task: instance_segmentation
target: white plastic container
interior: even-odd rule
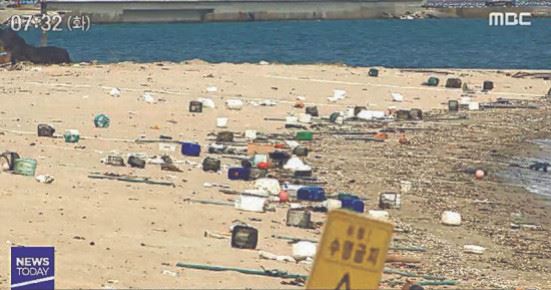
[[[166,143],[158,143],[159,151],[172,152],[176,151],[177,145],[178,144]]]
[[[301,159],[296,156],[292,156],[286,163],[284,166],[284,169],[295,171],[299,169],[304,167],[305,165]]]
[[[120,97],[121,93],[121,91],[117,88],[112,88],[110,92],[110,95],[113,97]]]
[[[362,110],[361,110],[356,117],[360,119],[367,120],[377,119],[384,118],[385,116],[385,112],[383,111]]]
[[[316,252],[316,244],[313,243],[308,241],[300,241],[292,245],[292,257],[298,260],[303,260],[307,258],[312,258],[315,256]]]
[[[286,116],[286,122],[285,120],[286,125],[297,125],[299,120],[298,121],[298,117],[294,116]]]
[[[383,210],[369,210],[368,213],[369,216],[375,219],[386,221],[390,219],[390,215],[387,211]]]
[[[459,101],[460,105],[467,105],[471,103],[472,102],[472,98],[470,97],[461,97]]]
[[[213,100],[209,98],[198,98],[197,101],[201,102],[203,106],[203,107],[208,108],[215,108],[215,104]]]
[[[225,128],[227,127],[228,119],[229,118],[224,117],[220,117],[216,119],[216,124],[218,128]]]
[[[255,181],[255,188],[257,189],[264,190],[268,192],[273,195],[278,195],[281,191],[281,187],[278,180],[273,178],[260,178]]]
[[[298,120],[301,124],[302,123],[308,124],[312,122],[312,116],[309,114],[301,113],[298,118]]]
[[[235,208],[241,210],[245,211],[258,212],[264,212],[264,207],[266,202],[266,198],[257,197],[255,196],[250,196],[242,195],[237,199],[235,201]]]
[[[392,99],[395,102],[402,102],[404,101],[404,97],[401,94],[397,93],[391,93]]]
[[[388,209],[386,208],[395,209],[399,209],[401,206],[401,200],[400,195],[399,193],[387,192],[381,192],[379,196],[379,207],[382,209]]]
[[[218,91],[218,90],[216,86],[208,86],[206,90],[208,91],[206,92],[213,93]]]
[[[468,106],[468,109],[471,111],[477,111],[481,108],[480,107],[478,102],[470,102]]]
[[[329,211],[341,208],[342,207],[342,203],[340,200],[334,199],[328,199],[321,204],[326,207],[328,211]]]
[[[346,93],[347,94],[345,90],[338,89],[334,89],[336,90],[333,90],[333,97],[335,98],[344,99],[346,97]]]
[[[343,117],[346,119],[354,118],[355,116],[354,112],[354,108],[347,108],[343,113]]]
[[[441,216],[441,220],[442,224],[452,226],[457,226],[461,225],[461,220],[462,222],[461,216],[459,213],[451,211],[444,211]]]
[[[465,253],[478,254],[480,255],[484,253],[486,249],[486,248],[480,246],[474,245],[465,245],[464,247],[464,251]]]
[[[245,138],[249,140],[255,140],[257,137],[257,131],[255,130],[245,130]]]
[[[409,181],[400,181],[400,189],[401,193],[409,193],[411,191],[412,187],[412,183]]]
[[[226,105],[228,109],[233,110],[241,110],[244,104],[242,103],[244,102],[238,99],[230,99],[226,101]]]
[[[288,193],[290,198],[294,198],[293,199],[297,197],[297,193],[300,188],[304,186],[301,185],[287,184],[285,184],[284,183],[283,188]]]

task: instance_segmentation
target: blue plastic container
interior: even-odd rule
[[[338,198],[341,202],[342,206],[342,208],[351,210],[356,212],[363,213],[365,209],[365,206],[364,201],[360,200],[358,196],[350,194],[339,194]]]
[[[342,208],[351,208],[354,202],[355,201],[360,199],[357,196],[349,194],[343,194],[338,197],[342,204]]]
[[[365,209],[365,206],[364,201],[360,200],[361,199],[357,199],[353,201],[350,209],[354,211],[359,213],[363,213]]]
[[[323,201],[326,199],[324,190],[322,187],[314,186],[307,186],[305,187],[301,187],[297,192],[297,197],[299,200],[318,201]]]
[[[183,155],[190,156],[199,156],[201,151],[201,147],[199,144],[186,142],[182,142],[181,145],[181,152]]]
[[[231,180],[247,180],[250,178],[251,170],[250,168],[234,167],[236,168],[229,168],[228,173],[228,178]]]

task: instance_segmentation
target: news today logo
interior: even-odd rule
[[[518,13],[512,12],[493,12],[489,14],[489,26],[518,26],[516,25],[525,26],[531,26],[531,21],[528,19],[532,17],[531,13],[525,12]]]
[[[54,247],[11,247],[11,289],[18,290],[54,290],[54,273],[55,269],[54,264]]]

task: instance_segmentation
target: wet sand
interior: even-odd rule
[[[287,132],[282,122],[264,121],[264,117],[283,118],[289,113],[298,114],[304,110],[294,108],[297,96],[304,96],[307,104],[317,104],[322,116],[357,105],[383,111],[389,107],[444,110],[448,100],[460,98],[462,89],[445,89],[442,84],[447,77],[461,77],[475,92],[476,100],[487,101],[502,97],[536,100],[548,91],[549,83],[540,79],[517,79],[509,76],[513,71],[438,70],[450,75],[382,68],[378,78],[367,77],[368,69],[329,65],[210,64],[194,61],[180,64],[172,63],[52,66],[25,66],[20,71],[0,71],[0,150],[11,150],[38,161],[37,175],[48,174],[56,178],[53,184],[42,184],[29,177],[0,173],[0,216],[2,220],[0,264],[8,265],[10,247],[14,245],[52,245],[56,247],[56,287],[66,288],[289,288],[277,278],[249,276],[230,272],[211,272],[176,268],[177,261],[254,268],[279,268],[293,273],[308,274],[310,266],[258,259],[258,251],[233,249],[228,241],[203,237],[204,231],[227,232],[234,219],[246,222],[260,229],[259,249],[290,256],[292,247],[285,241],[271,238],[272,234],[318,239],[322,229],[307,230],[285,226],[286,205],[278,205],[275,212],[257,213],[244,212],[228,207],[184,202],[188,198],[229,201],[234,198],[202,185],[206,182],[226,184],[237,190],[250,188],[252,183],[227,181],[226,172],[204,173],[198,166],[205,154],[198,158],[186,157],[177,152],[170,152],[172,159],[194,161],[178,164],[185,171],[181,173],[162,171],[158,166],[148,165],[143,169],[109,167],[99,161],[111,152],[161,154],[156,144],[136,144],[130,141],[142,135],[153,138],[166,134],[178,140],[197,141],[206,147],[208,132],[217,132],[216,117],[229,117],[228,129],[234,131],[253,129],[266,133]],[[420,273],[442,275],[460,282],[459,287],[551,287],[549,256],[549,204],[542,198],[497,178],[492,172],[506,169],[508,159],[526,149],[526,140],[550,137],[549,107],[539,110],[500,110],[469,113],[469,120],[400,125],[434,128],[407,132],[412,145],[400,146],[395,133],[384,143],[347,142],[329,135],[320,134],[309,146],[312,152],[306,160],[316,168],[316,175],[328,182],[327,192],[351,191],[368,198],[367,209],[376,209],[379,191],[397,191],[401,180],[412,180],[415,189],[402,197],[403,209],[391,211],[392,221],[406,231],[395,236],[401,244],[426,246],[427,253],[414,254],[423,261],[416,269],[394,264],[389,267]],[[170,187],[88,179],[87,174],[94,171],[133,174],[173,182],[177,185]],[[51,123],[61,134],[66,129],[78,129],[86,138],[75,145],[64,143],[62,139],[37,138],[35,132],[38,123]],[[247,105],[240,111],[226,110],[224,101],[231,98],[253,101],[270,99],[279,102],[273,107]],[[544,227],[542,231],[513,230],[510,226],[513,211],[521,211],[526,218]],[[450,228],[440,224],[440,213],[448,209],[460,211],[466,221],[462,226]],[[211,97],[217,106],[200,114],[188,113],[188,103],[200,97]],[[461,170],[474,164],[488,168],[489,177],[479,182]],[[107,129],[94,128],[92,120],[98,112],[111,116],[111,126]],[[488,248],[483,256],[462,254],[464,244],[477,244]],[[345,89],[349,97],[335,103],[326,101],[335,89]],[[385,274],[384,287],[399,287],[405,278]],[[435,88],[420,85],[431,75],[440,76],[441,84]],[[3,267],[0,271],[0,287],[9,287],[9,270]],[[488,93],[480,93],[483,80],[493,80],[496,88]],[[142,95],[148,91],[156,100],[155,104],[144,103]],[[391,92],[403,94],[405,101],[400,103],[392,102]],[[121,89],[121,96],[115,99],[109,93],[113,87]],[[315,212],[314,221],[324,222],[325,215]],[[222,159],[224,165],[238,165],[236,160]],[[218,92],[207,92],[207,86],[217,86]],[[179,273],[173,277],[163,270]]]

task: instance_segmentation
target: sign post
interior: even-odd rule
[[[387,253],[390,243],[393,230],[393,224],[368,218],[352,212],[341,210],[334,210],[329,213],[327,223],[318,248],[315,261],[307,285],[307,289],[338,289],[342,290],[363,289],[377,289],[381,278]]]

